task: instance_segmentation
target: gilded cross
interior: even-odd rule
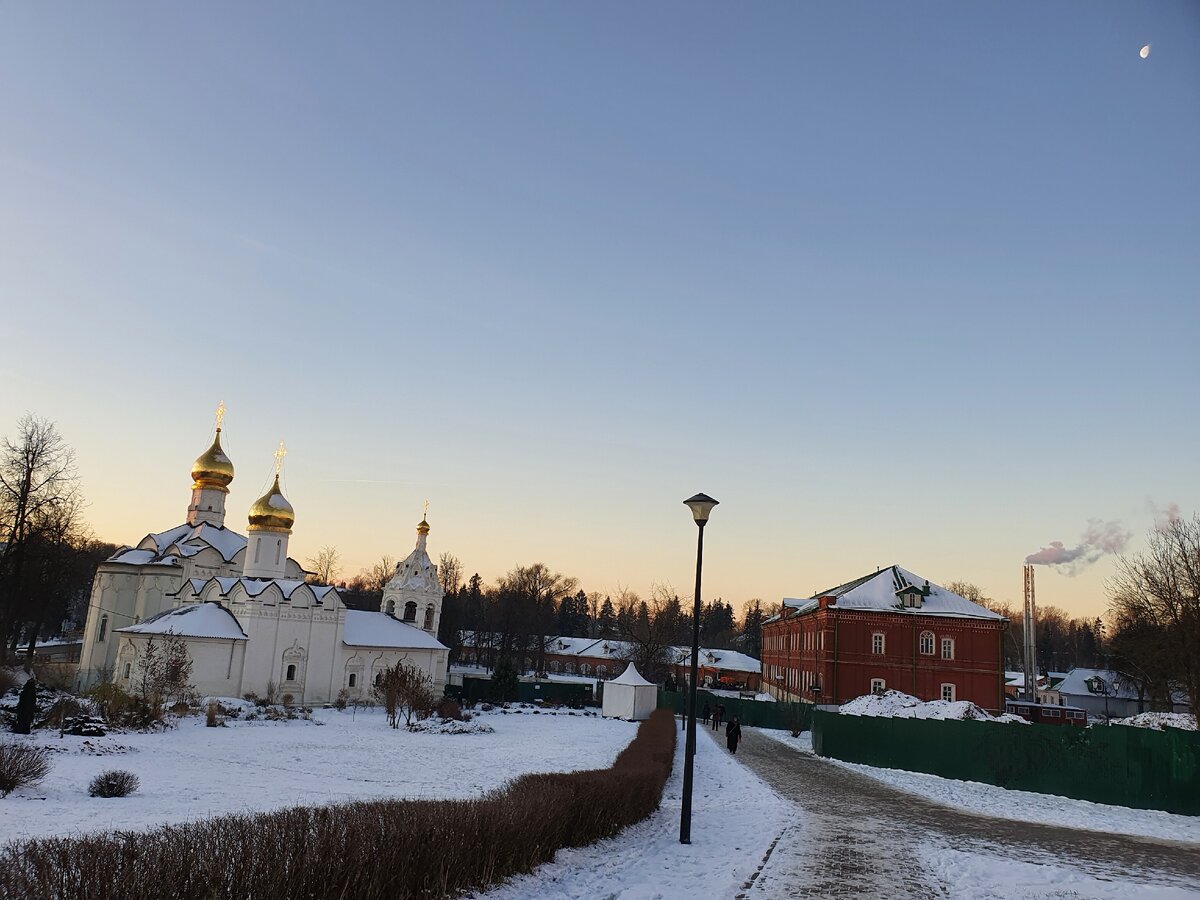
[[[222,400],[220,401],[216,410],[216,430],[221,430],[223,424],[223,420],[226,412],[226,408]]]
[[[284,441],[281,439],[279,446],[273,455],[275,459],[275,474],[279,476],[284,458],[287,454],[287,450]]]
[[[429,505],[429,501],[425,499],[423,510],[423,520],[427,519],[427,514]]]

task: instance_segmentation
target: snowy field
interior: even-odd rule
[[[857,771],[892,787],[949,806],[993,817],[1080,829],[1195,843],[1200,844],[1200,817],[1178,815],[1160,811],[1132,809],[1057,796],[1002,788],[994,785],[948,779],[929,774],[881,768],[829,759],[831,763]],[[764,735],[805,752],[812,752],[811,732],[805,732],[795,739],[785,732],[766,729],[754,729]]]
[[[528,772],[565,771],[608,767],[636,733],[636,724],[579,715],[488,712],[476,718],[494,728],[494,733],[460,735],[416,734],[388,728],[382,709],[350,711],[316,710],[313,722],[230,722],[229,727],[206,728],[202,717],[185,719],[179,727],[160,734],[117,734],[99,738],[64,737],[42,731],[29,738],[5,736],[5,740],[28,740],[53,749],[51,774],[40,784],[18,790],[0,801],[0,841],[34,836],[118,829],[138,829],[216,815],[380,797],[455,798],[474,796]],[[86,796],[91,777],[107,769],[131,770],[141,781],[140,789],[128,798],[105,799]]]
[[[615,838],[586,847],[560,851],[553,862],[478,897],[488,900],[525,900],[533,898],[584,900],[668,900],[736,897],[758,868],[773,840],[798,819],[799,811],[730,755],[708,729],[698,728],[694,776],[692,844],[679,844],[684,740],[680,732],[673,770],[665,788],[661,809]]]

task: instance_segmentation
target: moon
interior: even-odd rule
[[[1143,59],[1147,59],[1150,54],[1151,50],[1151,44],[1146,44],[1141,48],[1139,52],[1139,56]]]

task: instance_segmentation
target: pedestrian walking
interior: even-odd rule
[[[702,720],[706,726],[709,724],[712,713],[710,705],[707,701],[702,710]]]
[[[726,734],[727,746],[730,752],[735,754],[741,737],[741,730],[738,718],[734,716],[726,727]]]
[[[719,730],[724,714],[725,709],[723,704],[717,704],[713,713],[712,726],[713,730]]]

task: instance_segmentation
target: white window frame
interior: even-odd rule
[[[871,651],[873,655],[886,655],[886,635],[882,632],[872,632],[872,638]]]
[[[941,640],[941,658],[944,660],[951,660],[955,659],[955,640],[951,637],[943,637]]]
[[[871,694],[876,695],[881,695],[886,692],[886,680],[882,678],[873,678],[870,680]]]
[[[956,691],[956,686],[952,683],[942,683],[940,687],[940,698],[945,701],[950,702],[955,702],[957,694]]]
[[[936,645],[936,639],[934,633],[930,631],[921,632],[920,639],[920,653],[924,655],[934,656]]]

